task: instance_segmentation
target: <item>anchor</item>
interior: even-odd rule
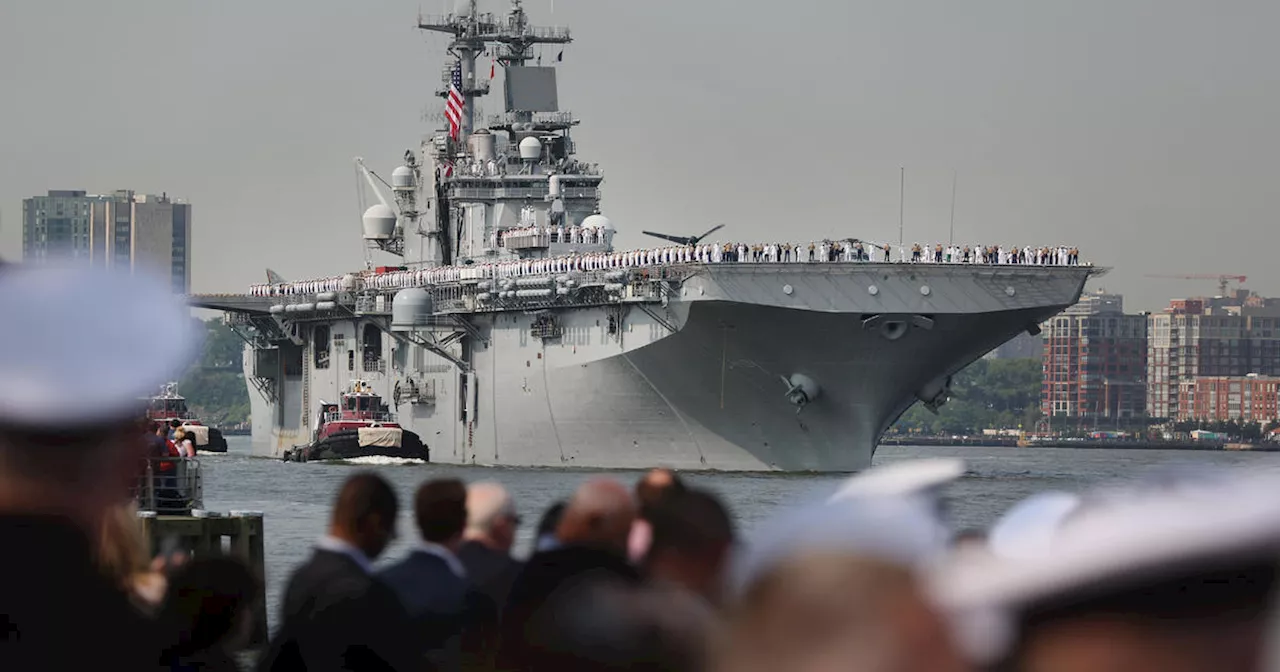
[[[810,377],[797,373],[790,376],[779,376],[788,389],[784,395],[787,400],[797,407],[797,415],[810,403],[820,396],[821,390],[817,383]]]

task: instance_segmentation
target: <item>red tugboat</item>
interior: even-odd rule
[[[181,422],[184,430],[193,435],[195,444],[198,451],[223,453],[227,452],[227,441],[218,429],[203,425],[200,420],[193,418],[189,412],[185,398],[176,392],[177,383],[171,382],[164,385],[158,395],[149,398],[148,402],[147,419],[169,425],[174,419]]]
[[[339,403],[322,402],[315,437],[311,444],[286,451],[283,457],[285,461],[337,460],[376,456],[429,461],[429,451],[416,433],[402,428],[382,400],[365,381],[355,380],[342,395]]]

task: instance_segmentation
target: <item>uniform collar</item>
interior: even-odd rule
[[[455,554],[447,548],[439,544],[433,542],[421,541],[413,551],[435,556],[441,559],[449,568],[451,572],[460,578],[465,578],[466,572],[462,564]]]
[[[345,555],[355,562],[365,573],[372,574],[374,570],[370,558],[362,551],[350,543],[327,534],[319,540],[316,545],[317,549]]]

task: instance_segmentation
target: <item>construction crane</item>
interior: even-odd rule
[[[1143,277],[1167,279],[1202,280],[1217,280],[1219,287],[1219,296],[1226,296],[1229,282],[1233,281],[1240,285],[1247,281],[1247,277],[1243,275],[1215,274],[1193,274],[1171,275],[1162,275],[1154,274]]]

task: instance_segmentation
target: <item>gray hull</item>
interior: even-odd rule
[[[482,465],[629,468],[665,465],[685,469],[818,471],[853,471],[868,467],[880,434],[914,401],[944,401],[947,377],[995,347],[1075,302],[1093,268],[826,263],[822,264],[717,264],[698,267],[666,301],[552,309],[563,332],[547,340],[533,336],[534,314],[518,311],[468,312],[475,334],[452,343],[450,353],[471,363],[472,373],[462,373],[445,358],[384,334],[378,343],[385,357],[368,364],[351,349],[370,316],[320,320],[347,346],[333,346],[328,369],[317,369],[312,339],[297,348],[301,371],[284,366],[271,386],[273,399],[251,386],[255,451],[272,456],[310,439],[306,419],[353,377],[368,380],[390,400],[396,384],[411,376],[430,392],[394,404],[401,424],[420,435],[435,462]],[[802,373],[821,389],[801,410],[787,399],[784,378]],[[247,356],[246,373],[262,377],[254,358]]]

